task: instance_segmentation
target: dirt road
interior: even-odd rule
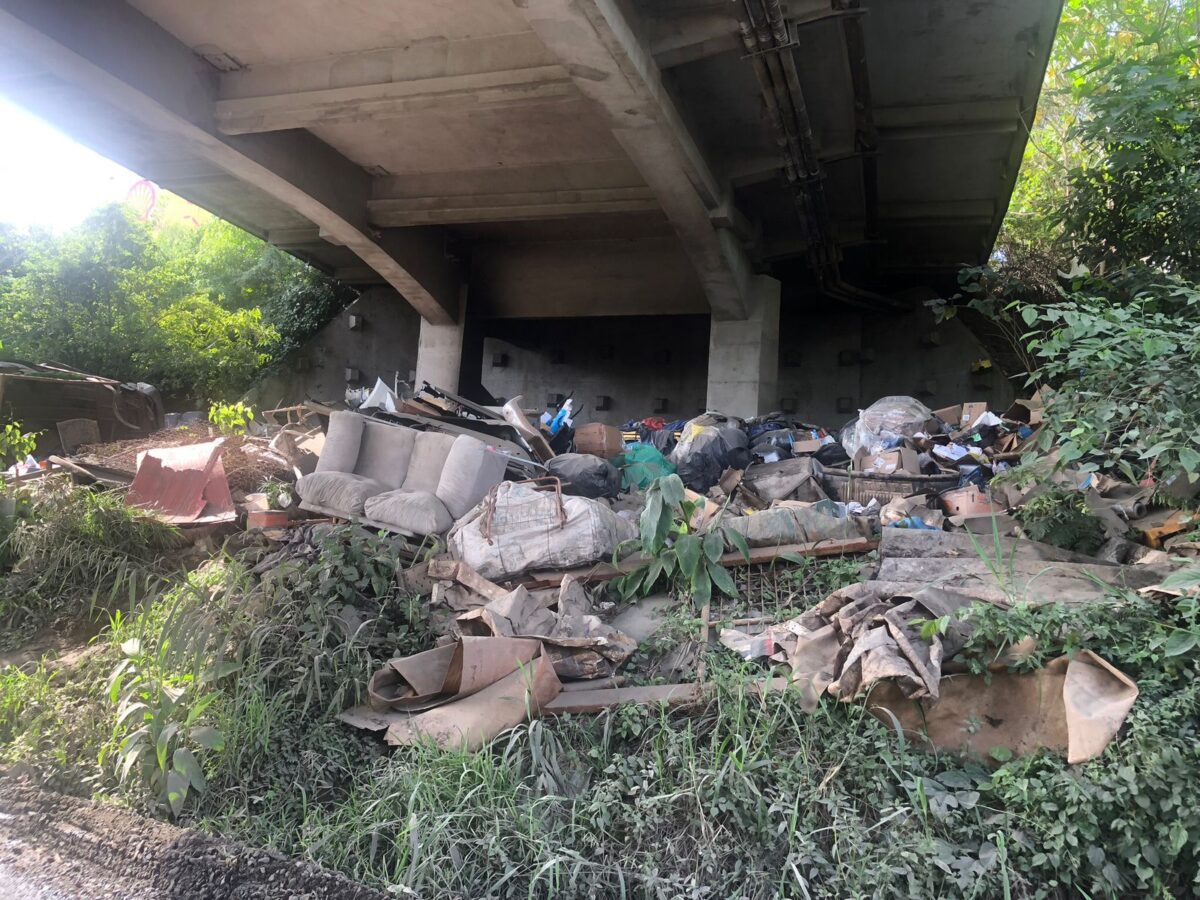
[[[310,864],[290,860],[278,854],[216,839],[144,818],[130,812],[42,791],[22,781],[0,776],[0,897],[41,900],[242,900],[278,898],[282,900],[384,900],[383,894],[352,883]]]

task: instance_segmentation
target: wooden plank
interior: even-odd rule
[[[577,690],[560,692],[553,700],[541,707],[542,715],[559,715],[571,713],[595,713],[614,706],[628,704],[651,705],[665,704],[670,707],[684,707],[698,704],[708,697],[716,687],[712,683],[699,681],[678,684],[589,690]],[[775,677],[752,681],[748,685],[750,692],[759,696],[786,691],[792,681],[785,677]]]
[[[588,713],[597,712],[613,706],[631,703],[646,705],[664,703],[670,706],[684,706],[694,704],[702,699],[707,689],[698,683],[693,682],[684,684],[599,689],[599,690],[561,692],[541,709],[542,715],[558,715],[572,713]]]
[[[773,547],[751,548],[749,561],[738,551],[724,554],[718,561],[723,567],[769,564],[786,554],[802,556],[822,557],[864,553],[877,549],[880,541],[869,538],[853,538],[811,543],[792,544]],[[623,575],[648,562],[649,558],[639,554],[622,560],[619,568],[607,563],[597,563],[589,567],[565,571],[540,571],[531,573],[519,582],[528,589],[533,589],[558,586],[564,576],[568,574],[585,583],[602,583]]]
[[[455,581],[487,599],[489,602],[501,600],[509,596],[511,592],[482,577],[478,572],[464,562],[445,559],[436,559],[429,562],[427,571],[430,578],[436,580],[448,580]]]

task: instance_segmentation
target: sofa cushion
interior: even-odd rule
[[[407,427],[367,421],[364,428],[358,459],[353,469],[355,473],[378,481],[391,489],[399,488],[404,482],[408,469],[417,432]]]
[[[366,501],[364,513],[366,518],[381,524],[392,526],[399,530],[422,535],[439,534],[448,530],[455,521],[445,506],[432,492],[393,490],[370,498]]]
[[[316,467],[316,472],[353,472],[358,458],[365,419],[356,413],[344,411],[332,412],[324,443]]]
[[[456,520],[460,518],[481,501],[490,489],[502,481],[508,460],[505,455],[490,448],[481,441],[466,435],[459,435],[454,441],[441,472],[435,493]]]
[[[353,473],[331,472],[316,472],[303,476],[297,482],[297,492],[303,501],[340,512],[347,516],[357,516],[363,514],[364,504],[369,497],[386,492],[389,487],[379,482]]]
[[[416,432],[415,442],[407,473],[401,488],[408,492],[421,491],[432,493],[436,491],[444,463],[455,440],[455,436],[434,432]]]

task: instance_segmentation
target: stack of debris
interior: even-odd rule
[[[578,692],[577,703],[597,691],[608,691],[620,684],[614,674],[637,648],[637,642],[597,616],[587,591],[575,578],[564,577],[556,591],[531,591],[520,585],[509,591],[489,581],[464,562],[436,561],[428,564],[425,575],[433,584],[433,606],[451,609],[456,615],[444,623],[443,639],[435,649],[393,660],[373,675],[367,687],[368,704],[346,711],[341,717],[347,724],[384,733],[388,743],[399,746],[427,738],[444,747],[476,749],[499,733],[543,712],[553,712],[552,703],[562,691]]]

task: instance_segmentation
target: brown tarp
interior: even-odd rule
[[[534,639],[466,636],[458,642],[408,657],[394,659],[373,676],[368,685],[369,704],[349,709],[338,717],[347,724],[368,730],[385,731],[388,744],[408,744],[427,738],[445,749],[476,749],[500,733],[540,714],[541,708],[556,696],[562,687],[540,642]]]
[[[879,682],[866,700],[873,713],[888,721],[893,715],[910,737],[927,740],[936,747],[994,757],[999,747],[1019,756],[1045,748],[1066,754],[1068,763],[1078,763],[1098,756],[1118,733],[1139,692],[1135,682],[1091,651],[1081,651],[1069,658],[1065,656],[1052,661],[1043,669],[1027,673],[1004,671],[985,676],[957,675],[943,678],[939,698],[917,701],[906,698],[895,683]]]
[[[961,649],[969,630],[957,617],[974,599],[969,596],[931,587],[908,591],[901,585],[869,581],[844,588],[789,623],[772,628],[773,637],[784,649],[805,710],[812,711],[824,692],[848,702],[867,694],[867,704],[882,718],[895,718],[907,733],[927,737],[934,746],[986,755],[999,746],[1018,754],[1045,747],[1066,753],[1069,763],[1097,756],[1116,735],[1138,694],[1136,683],[1090,650],[1054,660],[1043,669],[1026,674],[1003,670],[984,676],[944,675],[943,663]],[[920,622],[949,617],[946,629],[927,638],[920,637]],[[779,636],[786,630],[797,635],[791,646]]]

